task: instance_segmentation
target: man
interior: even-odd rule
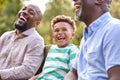
[[[120,20],[114,18],[110,15],[109,11],[111,0],[74,0],[74,5],[76,8],[76,18],[81,21],[83,21],[86,25],[84,32],[84,33],[81,44],[80,45],[80,52],[71,71],[67,74],[64,80],[120,80],[120,41],[120,36],[119,38],[120,32]]]
[[[17,20],[15,22],[14,27],[15,25],[15,30],[13,31],[7,32],[3,34],[0,38],[0,75],[1,79],[0,80],[26,80],[33,76],[37,71],[41,64],[43,60],[43,55],[44,43],[43,39],[38,33],[35,29],[36,26],[38,26],[41,20],[42,16],[40,9],[36,6],[31,4],[25,6],[19,11]]]

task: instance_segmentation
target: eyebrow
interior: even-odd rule
[[[77,0],[72,0],[75,1],[79,1]]]

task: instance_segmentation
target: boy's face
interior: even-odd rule
[[[74,36],[74,33],[72,28],[70,24],[66,22],[59,22],[55,24],[53,30],[53,38],[56,42],[59,48],[60,47],[64,47],[68,45],[71,41],[73,36]]]

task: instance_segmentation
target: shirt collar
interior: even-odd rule
[[[27,30],[18,35],[16,35],[16,29],[15,32],[15,36],[14,36],[16,39],[19,38],[27,37],[28,36],[35,33],[35,28],[31,28]]]
[[[109,12],[104,13],[102,16],[101,16],[93,22],[88,27],[85,28],[85,33],[88,33],[88,36],[91,35],[94,31],[97,31],[99,27],[100,28],[100,27],[103,27],[104,24],[106,24],[106,22],[111,16]],[[86,29],[87,28],[87,29]]]
[[[35,28],[31,28],[27,30],[22,33],[22,35],[24,35],[28,36],[34,33],[35,32]]]

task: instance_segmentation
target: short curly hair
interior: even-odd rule
[[[60,15],[56,16],[56,17],[52,19],[51,24],[51,28],[53,29],[55,24],[59,22],[66,22],[70,24],[73,30],[74,33],[76,30],[76,26],[75,21],[71,19],[71,17],[63,15]]]

